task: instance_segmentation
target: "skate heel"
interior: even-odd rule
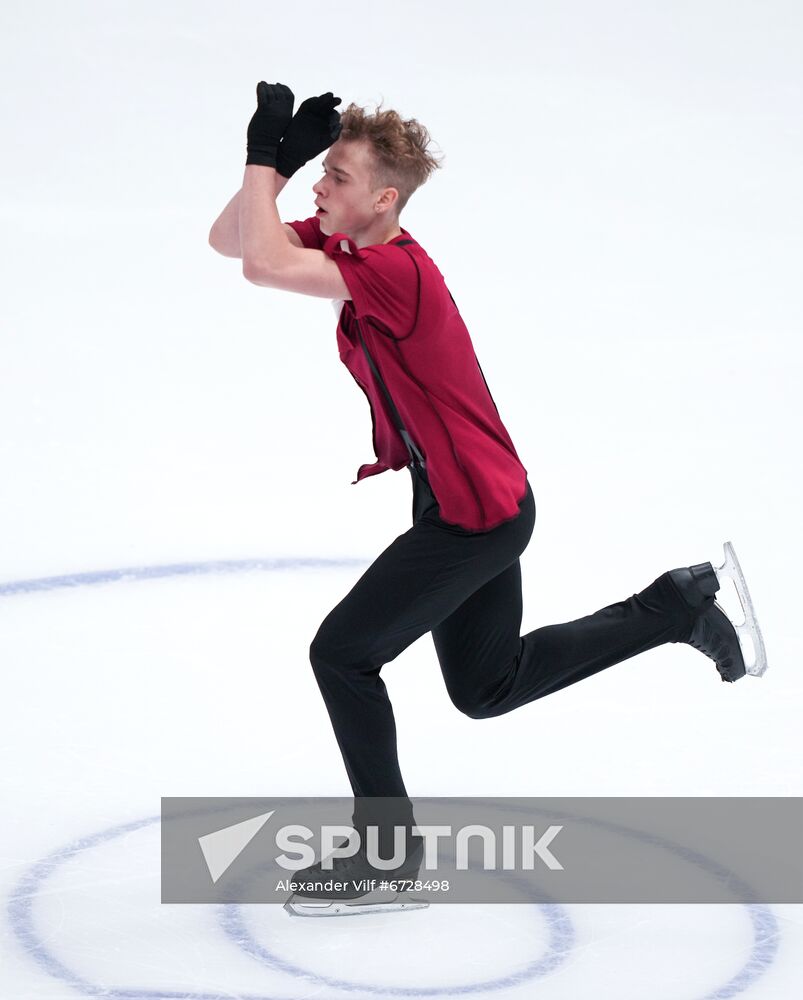
[[[699,589],[705,596],[714,596],[720,587],[719,580],[711,562],[707,562],[690,566],[689,570]]]
[[[669,575],[679,591],[687,605],[697,610],[705,604],[711,604],[713,597],[719,589],[720,584],[717,574],[710,562],[689,566],[670,571]]]

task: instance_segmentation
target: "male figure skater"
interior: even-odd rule
[[[362,847],[355,856],[336,858],[332,871],[313,865],[297,878],[414,878],[423,859],[397,758],[395,723],[380,669],[424,633],[431,632],[449,696],[458,709],[476,720],[501,715],[665,642],[689,643],[713,660],[724,682],[765,670],[764,650],[744,581],[729,542],[723,567],[706,562],[665,572],[640,592],[575,621],[542,627],[520,637],[522,609],[520,560],[534,528],[535,504],[529,481],[484,380],[467,329],[435,263],[399,221],[402,208],[439,165],[428,150],[429,134],[419,123],[387,110],[369,115],[352,103],[340,117],[332,92],[305,100],[293,116],[293,93],[284,84],[258,84],[258,107],[249,125],[244,183],[212,228],[209,243],[223,254],[242,258],[243,274],[251,283],[335,300],[339,356],[370,401],[376,462],[359,468],[357,480],[391,469],[410,468],[413,492],[413,525],[383,551],[321,625],[310,647],[311,664],[328,710],[355,797],[354,829],[404,827],[408,836],[393,872],[372,870]],[[314,185],[316,213],[303,221],[281,224],[275,197],[301,165],[326,150],[322,175]],[[724,575],[734,579],[746,618],[735,627],[714,599]],[[358,899],[360,892],[330,893],[314,888],[299,895],[312,899]],[[753,639],[754,661],[748,665],[739,638],[743,630]]]

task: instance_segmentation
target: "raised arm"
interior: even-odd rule
[[[291,114],[294,98],[291,90],[283,84],[268,85],[263,81],[257,85],[258,108],[249,125],[246,163],[273,167],[270,174],[275,174],[270,189],[275,215],[275,200],[291,176],[306,163],[333,144],[341,132],[340,117],[335,109],[342,101],[331,92],[305,100],[287,125],[282,120],[289,108]],[[242,258],[240,219],[242,187],[229,202],[210,230],[209,245],[224,256]],[[291,225],[281,224],[287,239],[296,248],[303,248],[303,243]]]
[[[241,258],[241,249],[239,225],[239,215],[240,189],[229,202],[212,226],[209,235],[209,243],[212,248],[224,256],[235,258]],[[290,242],[299,247],[303,245],[294,230],[290,226],[284,225],[285,231]],[[276,183],[276,190],[277,196],[287,183],[288,179],[277,174]]]

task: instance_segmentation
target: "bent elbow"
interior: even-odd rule
[[[267,268],[260,262],[256,262],[249,259],[243,259],[242,270],[244,278],[251,283],[262,286],[266,286],[269,284],[268,277],[269,273]]]
[[[208,242],[209,246],[219,254],[225,257],[238,258],[241,256],[239,242],[229,244],[218,235],[213,228],[209,234]]]
[[[220,244],[215,241],[210,234],[208,244],[214,251],[223,256],[228,256],[224,251]]]

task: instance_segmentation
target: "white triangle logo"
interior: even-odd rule
[[[212,880],[215,884],[253,839],[272,815],[275,810],[269,812],[197,838]]]

